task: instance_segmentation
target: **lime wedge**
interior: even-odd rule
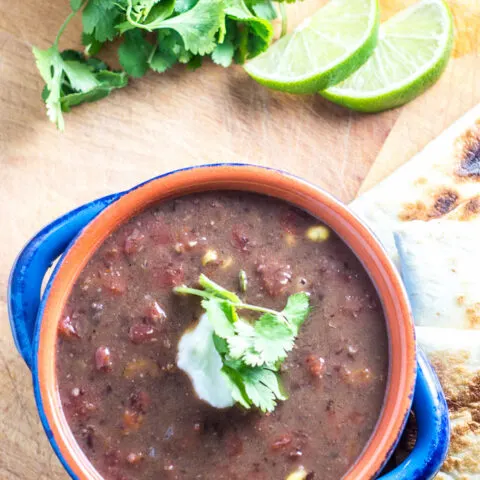
[[[338,83],[346,78],[363,64],[371,54],[377,42],[379,23],[379,12],[377,0],[332,0],[312,16],[306,19],[291,33],[283,37],[270,47],[266,52],[247,63],[244,69],[258,82],[271,88],[292,93],[313,93]]]
[[[402,105],[419,95],[436,82],[447,65],[453,45],[453,24],[450,12],[443,0],[423,0],[400,12],[380,26],[378,45],[373,54],[363,66],[343,82],[319,93],[324,97],[338,104],[363,112],[377,112]]]

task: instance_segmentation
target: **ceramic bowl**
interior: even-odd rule
[[[196,192],[211,190],[243,190],[265,194],[282,199],[304,209],[330,226],[355,253],[372,279],[382,302],[388,328],[389,342],[389,376],[383,409],[370,441],[344,478],[350,480],[377,478],[388,460],[401,434],[413,403],[418,425],[418,440],[410,456],[398,467],[383,475],[383,479],[426,479],[432,477],[441,465],[447,450],[449,434],[448,412],[441,388],[427,360],[416,352],[414,327],[406,293],[395,268],[374,235],[348,208],[318,187],[285,172],[251,165],[217,164],[178,170],[152,179],[127,191],[101,198],[70,212],[47,226],[30,241],[20,254],[13,268],[9,285],[9,312],[12,331],[18,350],[32,371],[35,395],[41,421],[54,450],[72,478],[86,480],[101,480],[102,476],[94,468],[80,448],[71,432],[62,409],[58,389],[55,364],[58,321],[75,280],[95,250],[111,232],[128,219],[156,202]],[[61,256],[49,280],[45,291],[41,294],[42,281],[53,260]]]

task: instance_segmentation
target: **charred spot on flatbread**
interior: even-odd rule
[[[477,196],[467,201],[463,207],[462,215],[460,219],[465,221],[470,219],[480,214],[480,196]]]
[[[467,319],[469,324],[469,328],[472,329],[480,329],[480,302],[478,302],[473,305],[468,307],[466,310]],[[480,402],[480,398],[479,396],[479,400]]]
[[[459,142],[460,160],[455,172],[456,176],[463,179],[474,180],[480,180],[480,120],[477,122],[475,127],[469,130],[459,138]]]
[[[480,195],[462,202],[452,211],[447,215],[448,219],[463,222],[467,222],[475,219],[480,218]]]
[[[463,365],[468,362],[470,355],[469,351],[462,351],[454,353],[446,351],[441,351],[430,355],[429,357],[442,385],[450,412],[460,411],[466,408],[469,409],[473,408],[470,413],[480,415],[480,372],[472,373]]]
[[[460,198],[459,194],[454,190],[445,188],[433,193],[433,204],[429,208],[424,203],[419,201],[415,203],[408,203],[403,206],[403,211],[400,212],[398,216],[401,221],[406,221],[421,220],[426,221],[444,216],[456,208],[459,202]]]
[[[471,355],[468,351],[461,351],[454,353],[446,351],[440,351],[429,355],[430,360],[436,371],[446,396],[452,424],[449,450],[445,461],[441,468],[442,472],[452,473],[456,472],[455,478],[470,478],[470,474],[480,471],[480,444],[477,439],[480,434],[480,373],[471,371],[465,367]]]

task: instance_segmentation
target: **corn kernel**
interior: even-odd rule
[[[228,257],[227,259],[222,262],[221,267],[222,269],[226,269],[230,267],[233,263],[233,259],[232,257]]]
[[[296,242],[296,240],[295,236],[290,233],[286,233],[284,237],[285,239],[286,244],[290,247],[294,246]]]
[[[316,226],[314,226],[307,229],[306,234],[306,238],[314,242],[321,242],[325,241],[329,238],[330,234],[330,231],[326,226],[320,225]]]
[[[307,477],[308,473],[303,466],[300,466],[293,472],[289,474],[286,478],[286,480],[305,480]]]
[[[210,263],[215,262],[217,262],[218,258],[218,255],[216,251],[214,250],[208,250],[204,255],[202,258],[202,265],[205,266]]]

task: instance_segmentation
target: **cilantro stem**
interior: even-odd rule
[[[78,9],[71,12],[67,17],[61,26],[54,41],[53,45],[57,47],[58,48],[60,38],[64,32],[66,28],[70,22],[75,16],[83,7],[87,0],[84,0]]]
[[[74,11],[69,14],[61,26],[54,41],[54,45],[58,47],[59,42],[60,38],[62,35],[67,26],[75,15],[76,15],[76,12]]]
[[[232,304],[235,308],[248,310],[260,312],[264,313],[268,313],[284,318],[283,314],[280,312],[267,308],[248,304],[242,303],[238,304],[232,303]]]
[[[185,286],[178,286],[173,289],[174,293],[181,294],[189,294],[198,296],[209,299],[214,298],[214,295],[211,294],[206,291],[192,288]]]
[[[286,8],[284,2],[280,2],[279,5],[280,13],[282,21],[281,26],[281,32],[280,37],[284,37],[287,33],[288,27],[288,20]]]
[[[284,318],[284,316],[282,313],[275,310],[264,307],[249,304],[245,303],[238,303],[225,299],[221,299],[222,302],[225,302],[237,309],[248,310],[255,311],[263,313],[267,313]],[[211,293],[206,291],[192,288],[184,286],[174,287],[174,292],[178,294],[189,294],[199,296],[206,299],[214,299],[218,300],[218,297]]]

